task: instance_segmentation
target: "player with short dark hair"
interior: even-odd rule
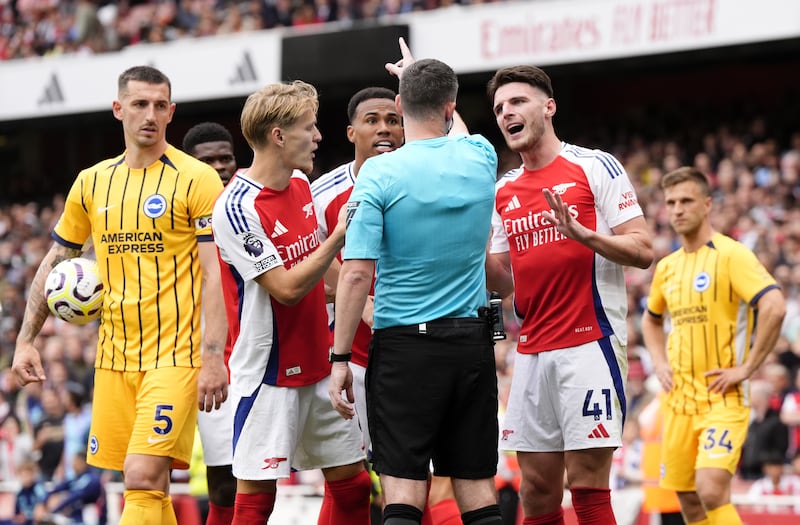
[[[208,490],[209,510],[205,525],[231,525],[233,516],[236,490],[236,480],[232,472],[232,456],[233,416],[232,403],[227,399],[217,410],[209,412],[202,411],[198,415],[198,429],[202,444]],[[233,137],[225,127],[215,122],[204,122],[191,127],[184,136],[183,143],[184,151],[208,164],[218,171],[222,183],[226,186],[235,173],[237,167],[234,151]],[[226,341],[223,359],[219,361],[218,356],[204,356],[207,362],[206,366],[216,366],[228,376],[228,365],[232,345],[229,337]]]
[[[354,160],[340,166],[321,176],[312,183],[311,188],[322,238],[335,228],[340,208],[346,204],[361,167],[368,158],[396,149],[404,143],[402,121],[395,104],[396,94],[390,89],[378,87],[368,87],[357,92],[350,99],[347,112],[350,123],[347,127],[347,139],[354,144],[355,156]],[[372,327],[363,320],[359,326],[352,348],[354,354],[352,359],[358,416],[368,452],[371,447],[367,422],[364,383]],[[339,264],[333,262],[334,273],[327,277],[335,289]],[[333,328],[333,304],[329,308],[329,319]]]
[[[504,297],[514,293],[514,307],[522,319],[507,410],[501,429],[500,448],[517,452],[522,478],[520,497],[526,525],[563,525],[561,481],[565,472],[580,525],[607,525],[615,523],[610,498],[609,481],[613,450],[620,446],[626,407],[624,385],[627,369],[626,348],[626,295],[623,264],[647,268],[653,259],[650,235],[633,187],[623,167],[611,154],[561,142],[552,127],[557,106],[548,74],[535,66],[514,66],[498,70],[488,84],[488,93],[498,126],[509,148],[522,156],[523,166],[504,175],[497,183],[492,236],[487,264],[490,289],[499,290]]]
[[[363,164],[347,206],[348,218],[347,241],[336,293],[336,319],[329,395],[333,405],[345,419],[355,417],[352,371],[348,365],[352,343],[375,275],[374,329],[366,382],[368,416],[373,444],[373,465],[380,476],[384,497],[384,523],[388,525],[420,524],[428,495],[428,480],[431,461],[436,475],[451,477],[464,525],[502,524],[493,480],[497,466],[497,382],[491,333],[488,320],[479,316],[480,308],[486,304],[485,248],[490,227],[497,156],[491,144],[481,135],[467,135],[467,128],[455,111],[458,80],[452,69],[441,61],[430,59],[415,61],[401,38],[402,60],[386,67],[400,78],[398,109],[403,116],[406,144],[397,150],[372,157]]]
[[[346,130],[347,138],[354,146],[354,159],[322,175],[312,183],[311,189],[320,231],[321,238],[327,238],[329,232],[334,230],[338,221],[339,210],[345,205],[350,195],[360,168],[367,159],[385,152],[394,150],[403,144],[402,120],[395,106],[396,93],[384,87],[367,87],[356,92],[348,102],[347,111],[349,123]],[[368,359],[368,351],[371,338],[371,320],[372,304],[370,299],[367,304],[352,347],[353,353],[352,364],[356,396],[358,421],[363,435],[367,456],[371,456],[371,443],[367,417],[364,381]],[[338,255],[325,277],[326,288],[330,300],[334,293],[342,255]],[[331,328],[331,338],[334,324],[334,311],[332,301],[328,306],[329,323]],[[330,493],[326,489],[323,500],[323,508],[330,504]]]
[[[174,114],[170,81],[161,71],[149,66],[135,66],[124,71],[118,78],[118,97],[112,104],[113,115],[122,123],[126,151],[80,172],[67,197],[63,213],[53,232],[54,243],[44,258],[32,282],[14,357],[13,370],[21,385],[46,379],[34,342],[49,312],[42,290],[49,271],[61,260],[79,256],[90,236],[104,285],[104,299],[98,338],[88,462],[96,467],[123,471],[125,487],[125,502],[121,525],[167,525],[177,523],[169,494],[170,468],[188,468],[193,442],[198,406],[207,411],[217,408],[227,397],[227,377],[203,366],[203,354],[221,356],[225,345],[226,324],[219,277],[219,265],[211,234],[210,218],[215,200],[223,188],[218,175],[211,167],[166,143],[166,129]],[[201,317],[206,321],[201,334]]]
[[[234,140],[229,130],[217,122],[202,122],[189,129],[183,139],[183,150],[198,159],[212,166],[218,173],[224,185],[227,185],[237,168],[236,158],[234,152]]]

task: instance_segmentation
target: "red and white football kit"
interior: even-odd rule
[[[329,232],[336,228],[338,221],[338,215],[342,206],[346,204],[352,192],[356,177],[353,172],[354,161],[339,167],[323,175],[314,181],[311,186],[312,196],[318,220],[321,240],[327,239]],[[362,321],[358,326],[352,347],[352,363],[366,368],[371,337],[371,328]],[[333,305],[329,303],[328,307],[330,323],[334,322]],[[336,257],[341,263],[341,254]],[[370,295],[375,292],[371,288]]]
[[[231,398],[230,397],[217,409],[209,412],[203,411],[198,412],[197,424],[203,450],[203,458],[205,466],[226,466],[232,464],[233,421],[234,417]],[[230,384],[230,374],[229,363],[233,342],[229,331],[224,350],[224,362],[228,375],[228,384]],[[247,172],[247,168],[239,168],[234,175]]]
[[[607,153],[564,143],[561,152],[549,165],[537,170],[517,169],[506,174],[497,183],[490,253],[509,253],[515,288],[514,304],[517,315],[522,319],[509,407],[501,434],[501,447],[511,450],[551,451],[619,445],[625,405],[624,386],[627,364],[625,357],[627,301],[622,266],[606,259],[584,245],[563,235],[541,214],[550,208],[542,192],[545,188],[561,196],[573,219],[588,228],[604,234],[611,234],[613,228],[642,215],[633,186],[619,162]],[[541,408],[534,414],[525,412],[532,396],[550,406],[551,413]]]
[[[231,394],[235,406],[233,472],[238,479],[275,479],[289,476],[291,467],[303,470],[355,463],[364,457],[361,438],[356,422],[342,419],[330,406],[325,379],[330,375],[330,365],[327,360],[330,338],[325,307],[324,285],[321,281],[293,306],[281,305],[254,278],[280,265],[290,269],[307,257],[321,244],[308,181],[301,172],[295,171],[286,190],[278,191],[267,188],[240,173],[228,184],[215,205],[212,225],[219,250],[223,289],[233,349],[230,360]]]
[[[338,222],[338,215],[342,206],[346,204],[352,192],[356,177],[353,171],[354,161],[340,166],[316,179],[311,186],[312,196],[319,224],[320,236],[323,240],[327,238],[329,232],[335,228]],[[358,325],[351,348],[352,354],[351,364],[356,414],[363,434],[365,447],[371,451],[371,441],[367,415],[365,378],[369,347],[372,335],[372,329],[362,321]],[[335,320],[333,304],[327,304],[328,313],[331,330],[331,345]],[[374,295],[374,290],[371,286],[370,295]],[[341,263],[341,253],[337,257]]]

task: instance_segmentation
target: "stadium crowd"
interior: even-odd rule
[[[333,22],[347,24],[421,10],[427,10],[459,4],[465,5],[491,2],[495,0],[137,0],[114,2],[103,0],[1,0],[0,5],[0,60],[5,60],[72,53],[92,54],[119,50],[130,45],[165,42],[182,38],[207,36]]]
[[[755,117],[744,132],[722,124],[708,129],[698,145],[666,137],[659,140],[628,139],[625,143],[585,142],[615,153],[630,174],[652,233],[657,260],[677,248],[677,239],[668,222],[658,183],[661,175],[682,165],[694,165],[710,177],[714,196],[712,220],[716,229],[748,245],[777,279],[787,299],[787,314],[779,343],[753,382],[768,396],[768,406],[752,420],[756,426],[766,417],[778,418],[789,436],[785,446],[754,457],[740,477],[749,480],[760,477],[761,467],[776,455],[787,470],[800,445],[800,274],[800,130],[787,137],[772,136],[764,118]],[[27,288],[39,263],[50,244],[50,233],[62,210],[63,196],[57,195],[47,202],[2,203],[0,216],[0,481],[17,480],[17,467],[30,457],[38,463],[40,477],[47,482],[59,482],[69,476],[70,456],[89,430],[85,415],[92,396],[92,370],[96,345],[96,325],[78,326],[48,319],[40,338],[48,381],[19,389],[9,369],[25,304]],[[635,421],[637,413],[656,392],[645,385],[652,370],[638,330],[654,267],[646,270],[626,269],[628,290],[630,343],[628,349],[631,364],[628,387],[629,421]],[[497,368],[502,401],[510,383],[517,326],[508,303],[505,316],[510,339],[496,346]],[[621,468],[616,486],[639,482],[636,475]],[[186,8],[202,2],[180,2],[169,21],[178,20]],[[164,9],[170,2],[137,4],[149,9]],[[17,10],[47,2],[17,2]],[[514,166],[515,159],[504,152],[505,167]],[[501,467],[511,487],[513,474]],[[751,431],[749,441],[766,433]],[[763,449],[765,445],[749,443],[750,448]]]

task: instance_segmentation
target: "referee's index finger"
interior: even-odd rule
[[[404,59],[409,58],[413,59],[410,49],[407,44],[404,38],[403,36],[399,37],[399,44],[401,49],[401,53]],[[403,65],[407,65],[409,64],[405,64]]]

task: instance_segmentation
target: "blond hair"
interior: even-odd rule
[[[256,149],[262,148],[267,144],[269,133],[276,127],[285,128],[294,124],[304,113],[310,109],[316,114],[319,105],[317,90],[310,84],[298,80],[290,83],[276,83],[267,85],[247,98],[241,115],[240,122],[242,133],[251,148]]]

